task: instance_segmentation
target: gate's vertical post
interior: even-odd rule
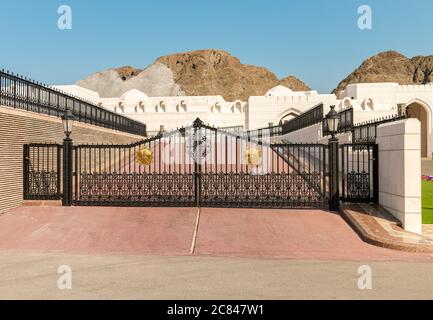
[[[373,147],[373,160],[372,158],[373,164],[373,202],[378,204],[379,200],[379,155],[378,144],[374,144]]]
[[[23,199],[26,200],[28,196],[29,186],[29,164],[30,160],[29,158],[30,154],[29,149],[29,145],[27,144],[26,143],[23,147],[24,154],[23,161]]]
[[[201,135],[201,131],[203,123],[199,118],[195,118],[197,119],[193,122],[194,134],[194,139],[193,144],[194,148],[193,152],[194,164],[195,189],[195,198],[196,206],[200,208],[201,188],[201,142],[202,144]]]
[[[73,124],[75,117],[67,106],[64,115],[63,114],[62,119],[64,130],[66,136],[63,141],[63,189],[62,206],[71,206],[72,202],[72,163],[73,143],[70,137],[72,130]]]
[[[337,211],[339,208],[339,175],[338,169],[339,158],[338,160],[339,152],[339,144],[337,138],[333,137],[333,138],[329,139],[329,210],[333,211]]]
[[[338,157],[339,153],[339,146],[338,139],[334,136],[338,132],[338,128],[340,120],[340,116],[335,110],[335,106],[331,104],[330,110],[326,116],[326,121],[328,129],[332,137],[328,140],[329,142],[329,164],[328,162],[329,170],[329,209],[332,211],[337,211],[339,208],[339,202],[340,198],[339,193],[339,176],[338,178],[339,161]]]
[[[61,176],[61,171],[62,173],[61,166],[61,159],[62,147],[59,143],[59,145],[57,145],[57,160],[56,164],[57,180],[57,199],[61,199],[61,194],[62,190],[61,181],[62,181]]]
[[[63,141],[63,189],[62,206],[71,206],[72,200],[72,157],[73,143],[71,137],[66,137]]]

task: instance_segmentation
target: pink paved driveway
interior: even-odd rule
[[[305,259],[360,260],[395,260],[432,261],[431,255],[400,252],[368,245],[359,238],[338,214],[320,210],[223,209],[201,208],[198,230],[195,237],[195,228],[198,208],[133,208],[111,207],[28,207],[16,208],[0,217],[0,251],[25,251],[79,253],[106,253],[168,255],[189,255],[192,244],[195,244],[194,255]]]
[[[197,208],[134,208],[112,207],[33,207],[29,206],[15,209],[0,217],[0,250],[23,250],[54,251],[78,253],[115,253],[138,254],[167,255],[188,254],[190,250],[192,237],[196,219]]]
[[[378,260],[417,260],[432,261],[430,255],[409,253],[376,247],[363,242],[338,214],[321,210],[273,210],[251,209],[229,209],[203,208],[201,212],[195,254],[200,255],[211,255],[257,257],[287,257],[297,259]]]

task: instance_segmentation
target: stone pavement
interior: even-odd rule
[[[373,262],[269,259],[251,258],[187,256],[166,257],[123,255],[78,255],[51,253],[0,253],[0,299],[201,299],[433,299],[433,263],[407,262]],[[367,264],[372,270],[372,290],[362,290],[358,289],[359,267]],[[72,273],[71,290],[58,290],[57,283],[60,276],[57,268],[62,265],[70,266]]]
[[[433,225],[423,225],[423,234],[421,235],[405,231],[398,220],[380,206],[367,204],[346,204],[341,207],[341,213],[343,217],[350,224],[363,240],[371,244],[382,247],[397,250],[412,252],[416,252],[433,253]]]
[[[431,255],[397,251],[376,247],[363,242],[339,214],[323,210],[244,209],[210,208],[186,208],[100,207],[63,207],[23,206],[0,216],[0,252],[26,252],[43,253],[52,252],[72,254],[110,254],[176,256],[206,256],[249,257],[271,259],[280,259],[372,261],[432,261]]]

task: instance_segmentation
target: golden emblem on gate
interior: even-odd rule
[[[254,148],[249,148],[244,151],[244,159],[248,165],[257,165],[261,163],[262,159],[262,151],[258,149]]]
[[[153,153],[150,149],[146,147],[142,147],[137,151],[135,155],[136,157],[136,161],[141,164],[144,165],[149,165],[152,163],[153,159]]]

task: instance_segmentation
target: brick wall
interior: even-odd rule
[[[34,142],[45,142],[62,143],[64,135],[61,119],[54,117],[14,109],[6,107],[0,106],[0,213],[21,205],[23,196],[23,144]],[[116,144],[129,143],[141,139],[141,137],[121,132],[81,123],[75,122],[72,136],[74,144],[87,143],[112,143]]]

